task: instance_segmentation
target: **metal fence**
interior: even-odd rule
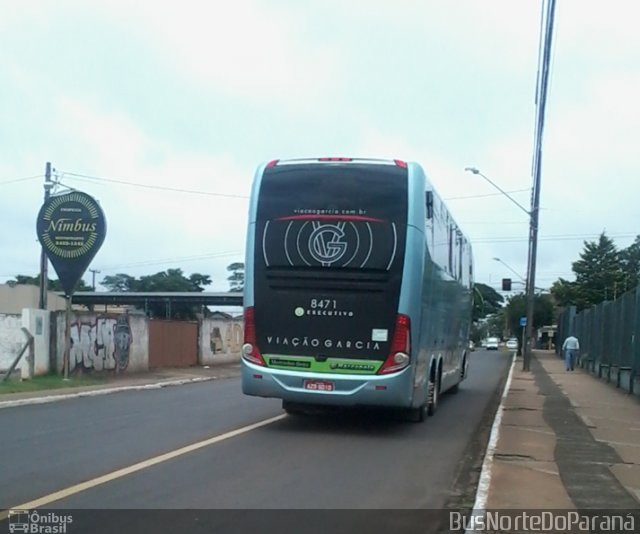
[[[579,366],[631,393],[640,394],[640,332],[640,287],[626,293],[614,301],[606,301],[589,309],[576,313],[576,308],[571,306],[559,317],[556,350],[560,355],[563,339],[572,334],[578,338],[580,343]]]

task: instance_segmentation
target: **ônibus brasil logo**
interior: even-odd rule
[[[10,510],[8,515],[9,529],[9,533],[42,534],[64,534],[68,533],[67,526],[71,524],[73,520],[71,515],[64,515],[53,512],[45,512],[22,510]]]

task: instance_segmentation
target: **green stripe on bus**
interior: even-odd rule
[[[324,373],[363,374],[361,375],[376,374],[384,362],[377,360],[348,359],[340,358],[329,358],[324,361],[318,361],[314,358],[305,356],[273,355],[264,355],[265,362],[269,368],[305,371]]]

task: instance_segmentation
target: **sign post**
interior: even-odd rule
[[[520,316],[520,325],[522,328],[522,343],[521,348],[523,355],[525,350],[525,334],[526,330],[527,318],[526,316],[522,316],[521,318]]]
[[[76,286],[103,243],[106,235],[106,221],[102,209],[95,199],[85,193],[78,191],[48,197],[41,208],[37,219],[37,234],[42,247],[53,266],[64,289],[66,301],[66,315],[64,365],[64,377],[68,379],[69,369],[70,337],[71,306],[72,296]]]

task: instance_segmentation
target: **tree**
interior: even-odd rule
[[[575,282],[571,282],[561,278],[560,278],[552,284],[550,291],[559,307],[565,307],[574,304],[577,300],[578,288]]]
[[[242,292],[244,288],[245,271],[245,267],[244,263],[240,262],[236,262],[227,266],[227,271],[232,273],[227,279],[230,285],[230,292]]]
[[[170,269],[151,275],[142,276],[138,279],[122,273],[111,276],[106,276],[100,284],[112,291],[127,292],[202,292],[206,286],[211,284],[210,276],[197,273],[185,277],[182,269]],[[196,318],[199,307],[183,303],[172,303],[171,308],[171,318],[176,319],[191,320]],[[166,317],[166,306],[162,303],[150,303],[147,310],[151,317]]]
[[[40,276],[16,275],[14,280],[9,280],[7,284],[24,285],[29,285],[40,286]],[[47,290],[52,291],[63,292],[64,290],[60,281],[56,279],[47,279]],[[75,287],[75,291],[91,291],[92,287],[86,284],[81,278]]]
[[[502,295],[501,295],[490,286],[480,283],[476,283],[474,286],[474,290],[473,321],[475,322],[490,315],[494,314],[500,310],[504,300]]]
[[[551,291],[554,298],[559,306],[575,305],[580,310],[596,305],[606,300],[611,300],[622,294],[629,285],[630,276],[635,268],[637,277],[637,261],[640,257],[640,244],[638,240],[622,253],[618,251],[613,241],[602,232],[597,241],[584,242],[584,249],[579,259],[572,264],[572,269],[576,277],[575,282],[570,282],[561,278],[553,284]],[[623,266],[627,269],[626,273]]]
[[[521,331],[520,318],[527,316],[527,297],[525,293],[520,293],[509,298],[505,308],[506,318],[505,323],[511,335],[515,336]],[[536,330],[543,326],[552,324],[554,319],[554,303],[551,294],[536,294],[534,298],[534,306],[533,329]]]
[[[485,328],[485,335],[482,337],[497,337],[501,338],[504,330],[505,320],[505,309],[501,308],[499,311],[487,317]]]
[[[112,276],[105,276],[101,284],[105,287],[114,292],[118,292],[135,291],[134,286],[135,288],[136,279],[129,275],[123,273],[119,273]]]
[[[640,235],[638,235],[630,246],[622,250],[619,255],[624,278],[624,290],[625,292],[634,288],[640,284]]]

